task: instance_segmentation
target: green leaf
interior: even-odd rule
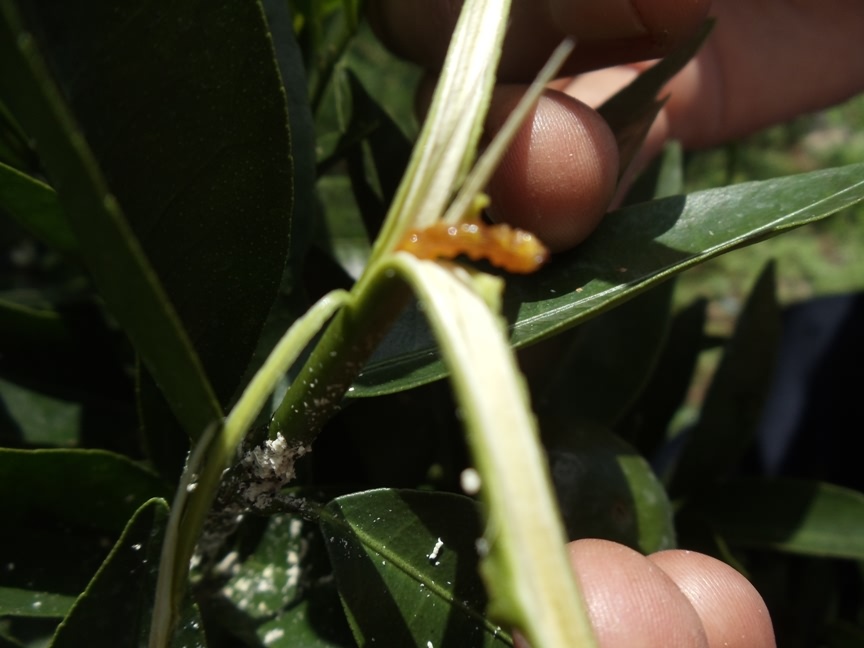
[[[269,518],[263,531],[247,526],[233,552],[228,554],[219,565],[221,570],[230,569],[231,577],[219,588],[219,594],[233,607],[226,627],[235,633],[254,634],[266,646],[354,646],[353,640],[333,582],[329,558],[317,524],[294,515],[276,515]]]
[[[320,521],[341,596],[358,643],[369,646],[373,642],[404,646],[511,646],[506,633],[484,619],[485,593],[477,571],[477,553],[475,542],[481,533],[476,505],[465,497],[439,493],[381,489],[337,498],[324,508]]]
[[[236,553],[228,555],[228,559],[234,558],[230,568],[230,576],[222,587],[221,592],[239,611],[252,619],[261,620],[270,618],[292,606],[303,597],[304,590],[309,588],[314,579],[323,576],[320,566],[322,555],[325,566],[329,566],[315,524],[293,515],[274,515],[267,520],[266,527],[253,547],[247,549],[242,539]]]
[[[356,204],[349,178],[345,176],[326,176],[319,181],[327,238],[324,244],[333,258],[350,277],[359,278],[368,260],[371,249],[369,237]]]
[[[607,430],[592,426],[581,426],[577,428],[570,424],[566,441],[562,434],[555,445],[548,449],[551,473],[569,540],[584,538],[600,538],[622,543],[646,554],[675,547],[675,535],[671,505],[662,485],[646,461],[636,450]]]
[[[359,80],[371,99],[396,127],[405,139],[413,141],[417,133],[416,89],[425,71],[421,67],[394,54],[382,44],[367,21],[361,21],[358,26],[357,33],[345,56],[345,65]],[[387,74],[382,74],[381,70],[386,70]]]
[[[23,227],[46,243],[60,251],[68,253],[74,251],[77,247],[74,235],[70,229],[55,192],[48,185],[17,170],[0,163],[0,208],[16,219]]]
[[[131,519],[106,560],[59,627],[52,643],[52,648],[75,648],[86,645],[94,648],[145,645],[149,630],[160,552],[168,515],[168,508],[164,500],[155,499],[144,503]],[[171,645],[177,648],[206,645],[197,611],[187,598],[182,623]]]
[[[337,64],[358,27],[360,8],[360,0],[289,0],[294,14],[294,23],[304,54],[309,82],[308,86],[313,111],[317,112]]]
[[[0,299],[0,337],[5,340],[15,340],[15,344],[31,344],[35,346],[54,345],[70,340],[69,332],[60,314],[54,310],[47,308],[36,308],[5,299]]]
[[[304,648],[354,648],[356,644],[346,621],[336,588],[332,581],[322,581],[300,602],[257,628],[257,634],[262,643],[270,648],[296,648],[300,645]]]
[[[237,449],[274,390],[301,353],[329,319],[351,299],[345,291],[333,291],[320,299],[301,317],[292,324],[247,385],[226,419],[209,427],[190,453],[173,502],[173,507],[160,562],[159,575],[150,644],[155,647],[164,646],[173,634],[180,602],[187,586],[189,566],[207,515],[211,508],[224,473],[236,458]],[[274,480],[286,480],[270,487],[280,488],[293,475],[293,462],[308,451],[308,443],[292,438],[287,444],[281,439],[281,469],[286,472],[273,476]],[[241,505],[249,505],[248,497]]]
[[[410,142],[382,108],[369,94],[357,77],[349,72],[348,79],[354,105],[351,130],[364,137],[363,146],[357,146],[357,142],[346,141],[341,145],[347,148],[349,169],[356,199],[362,210],[370,235],[374,236],[380,228],[388,205],[392,202],[411,153]]]
[[[290,148],[284,95],[261,8],[255,1],[208,3],[205,11],[192,3],[175,3],[163,12],[143,3],[118,14],[109,3],[92,3],[83,8],[49,0],[27,4],[27,16],[41,52],[60,86],[53,87],[31,36],[26,33],[6,0],[9,79],[2,93],[17,100],[11,107],[40,145],[40,152],[101,294],[132,338],[187,431],[194,437],[221,412],[209,393],[208,378],[221,405],[226,404],[236,391],[278,287],[288,247],[288,222],[292,197]]]
[[[80,435],[82,412],[83,408],[81,403],[55,397],[0,379],[0,410],[11,425],[14,429],[14,435],[27,444],[36,445],[71,446],[76,445]],[[3,437],[8,433],[4,430]]]
[[[704,331],[707,315],[707,300],[701,299],[679,312],[673,319],[652,376],[639,398],[625,418],[616,428],[616,432],[639,449],[644,456],[652,457],[666,439],[668,427],[675,413],[685,400],[698,359],[706,344]]]
[[[630,301],[524,353],[525,364],[533,361],[541,367],[538,377],[529,374],[529,381],[533,386],[533,397],[545,444],[552,447],[568,445],[567,435],[577,421],[577,427],[612,428],[624,415],[643,390],[651,375],[665,341],[671,315],[675,281],[671,280],[649,290]],[[640,180],[628,196],[628,202],[646,194],[650,198],[677,194],[681,189],[681,148],[675,144],[669,144],[664,154]]]
[[[729,474],[740,460],[755,438],[764,402],[770,388],[774,372],[780,333],[780,307],[777,300],[774,264],[770,262],[761,273],[739,318],[734,335],[726,348],[702,407],[699,420],[695,427],[687,431],[683,448],[677,462],[670,486],[670,493],[675,497],[689,494]]]
[[[486,548],[480,566],[490,599],[490,615],[519,629],[532,644],[548,646],[596,645],[582,594],[572,572],[564,547],[565,534],[526,388],[514,355],[508,344],[499,311],[502,280],[480,272],[472,274],[454,263],[420,260],[406,252],[393,255],[392,267],[412,286],[429,319],[451,373],[451,382],[476,471],[473,478],[463,478],[469,490],[477,490],[486,506],[488,518],[483,540]]]
[[[163,388],[177,407],[177,414],[192,434],[221,414],[209,384],[185,333],[120,209],[115,196],[110,192],[84,139],[51,79],[45,62],[38,51],[31,34],[24,27],[10,0],[4,0],[0,6],[2,20],[0,36],[0,95],[8,101],[27,129],[39,141],[39,153],[51,177],[100,292],[162,383]]]
[[[654,120],[667,99],[656,100],[656,96],[667,82],[674,76],[694,57],[709,34],[713,26],[713,21],[708,21],[692,39],[658,63],[639,75],[627,86],[618,92],[601,106],[598,111],[607,122],[615,135],[618,144],[620,165],[619,177],[624,175],[640,148]]]
[[[290,262],[296,266],[302,259],[308,247],[315,222],[316,208],[315,186],[316,174],[316,150],[314,121],[307,94],[306,75],[300,49],[295,37],[289,3],[284,0],[263,0],[262,2],[286,99],[291,136],[290,140],[294,171],[294,194],[293,216],[291,221]]]
[[[0,587],[0,616],[36,617],[59,618],[65,617],[75,601],[75,597],[47,592],[36,591],[6,587]]]
[[[732,545],[770,548],[789,553],[864,560],[864,494],[835,485],[812,481],[785,479],[738,479],[724,484],[687,504],[679,513],[678,518],[683,525],[694,521],[705,523]]]
[[[0,490],[4,495],[0,503],[3,519],[12,524],[21,516],[39,515],[59,518],[70,523],[118,533],[132,514],[144,501],[154,497],[165,497],[171,492],[158,477],[138,464],[122,456],[99,450],[24,450],[0,449]]]
[[[624,208],[608,215],[593,236],[577,249],[554,258],[546,268],[528,277],[511,277],[505,292],[503,310],[510,323],[511,342],[518,348],[552,335],[616,305],[679,272],[725,252],[742,247],[827,216],[864,199],[864,165],[860,164],[759,182],[753,182],[661,199]],[[401,324],[397,324],[355,383],[352,396],[370,396],[409,388],[446,376],[430,335],[417,317],[409,314]]]
[[[0,100],[0,163],[7,164],[22,171],[33,172],[40,167],[32,147],[32,143],[22,131],[18,121],[13,117],[4,103]]]
[[[547,443],[562,441],[567,432],[562,426],[577,421],[608,428],[618,422],[639,395],[651,375],[667,332],[675,283],[669,281],[586,323],[547,343],[547,352],[555,355],[556,361],[552,368],[546,365],[544,375],[536,382],[535,407]]]

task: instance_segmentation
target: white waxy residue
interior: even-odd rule
[[[466,468],[460,475],[460,483],[464,492],[469,495],[476,495],[479,491],[481,487],[481,479],[479,474],[474,468]]]
[[[429,561],[435,565],[439,565],[440,563],[438,559],[443,548],[444,544],[440,537],[439,537],[431,552],[427,557]]]

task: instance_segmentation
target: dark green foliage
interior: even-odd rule
[[[363,21],[359,2],[328,0],[131,3],[0,0],[0,356],[0,646],[134,646],[146,644],[169,508],[189,444],[226,411],[284,331],[319,295],[356,278],[399,181],[415,130],[411,94],[420,72],[386,54]],[[707,301],[693,297],[703,275],[676,275],[710,259],[864,202],[864,166],[851,156],[825,155],[848,166],[688,193],[682,186],[682,153],[674,146],[589,241],[529,277],[508,277],[502,310],[528,380],[570,537],[606,537],[648,552],[677,544],[718,555],[745,571],[765,594],[783,645],[860,645],[862,638],[864,495],[823,481],[760,476],[750,453],[774,366],[784,266],[765,265],[730,335],[715,337]],[[209,544],[196,559],[173,645],[342,647],[379,639],[378,645],[511,646],[509,632],[485,618],[486,597],[476,569],[480,524],[476,502],[457,494],[467,459],[459,421],[422,311],[412,303],[380,344],[298,471],[298,484],[258,518],[220,509],[206,528]],[[673,61],[605,108],[625,154],[633,151],[656,105],[653,89],[683,61]],[[764,143],[725,152],[722,171],[742,181]],[[701,369],[706,349],[721,357],[712,378]],[[700,170],[713,153],[687,161],[688,171]],[[759,265],[742,263],[751,282]],[[277,400],[261,416],[261,434]]]

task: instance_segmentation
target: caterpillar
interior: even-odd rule
[[[484,260],[511,273],[528,274],[537,270],[548,260],[549,252],[540,240],[529,232],[503,224],[487,225],[481,221],[472,219],[455,225],[438,223],[426,228],[409,230],[396,249],[406,251],[421,259],[452,258],[463,255],[475,261]]]

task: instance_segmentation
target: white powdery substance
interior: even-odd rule
[[[303,445],[290,447],[280,432],[275,439],[268,440],[261,446],[255,448],[246,454],[241,461],[249,480],[243,484],[242,495],[251,506],[259,508],[267,506],[275,494],[295,477],[295,461],[309,452],[312,448]]]
[[[284,630],[280,628],[275,628],[268,631],[263,638],[263,642],[265,645],[269,645],[280,639],[284,636]]]

